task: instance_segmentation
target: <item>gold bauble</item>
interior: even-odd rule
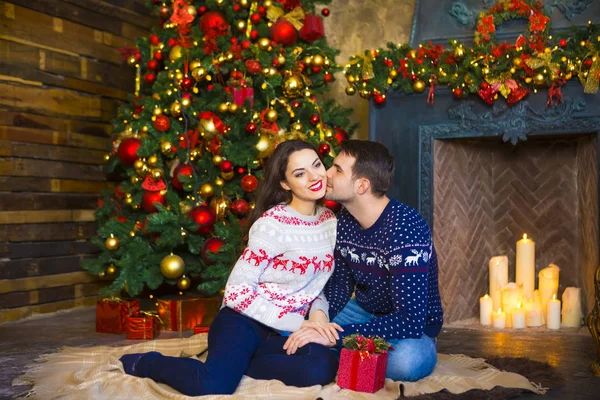
[[[152,166],[156,166],[158,162],[158,157],[155,155],[151,155],[153,156],[148,157],[147,162],[148,165],[154,167]]]
[[[189,65],[189,70],[193,71],[195,69],[201,66],[202,65],[200,60],[192,60],[191,62],[190,60],[188,67]]]
[[[421,93],[425,91],[426,85],[422,80],[416,80],[413,84],[413,89],[415,93]]]
[[[356,92],[356,90],[354,86],[348,86],[345,90],[346,94],[351,96],[355,94]]]
[[[490,73],[490,69],[488,67],[484,67],[483,69],[482,67],[482,72],[484,75],[488,75]]]
[[[161,145],[161,150],[163,154],[167,154],[172,152],[173,148],[172,144],[169,142],[163,142]]]
[[[515,74],[516,73],[516,69],[513,67],[511,67],[509,71],[511,74]]]
[[[215,166],[219,166],[222,163],[223,159],[220,155],[214,155],[212,159],[212,161]]]
[[[172,47],[169,54],[169,58],[172,62],[179,59],[183,56],[183,49],[181,46],[177,45],[176,45]]]
[[[264,7],[267,8],[272,6],[272,1],[270,0],[265,0],[263,4]],[[246,1],[247,2],[249,1],[247,0],[239,0],[242,2]]]
[[[242,20],[241,20],[236,23],[236,27],[238,30],[238,31],[242,32],[246,30],[246,22]]]
[[[187,277],[184,275],[178,280],[177,285],[180,290],[187,290],[191,285],[191,280]]]
[[[228,107],[228,111],[231,113],[234,113],[238,111],[238,105],[235,103],[230,103]]]
[[[306,56],[303,60],[303,61],[306,66],[310,66],[312,63],[312,57],[310,56]]]
[[[133,201],[133,198],[129,197],[128,196],[125,200],[125,203],[128,205],[132,205]],[[137,180],[137,177],[136,178]]]
[[[169,79],[174,79],[175,77],[175,71],[171,70],[169,70],[168,75]]]
[[[175,117],[179,117],[181,114],[181,103],[177,100],[173,102],[170,107],[170,111],[171,115]]]
[[[308,98],[312,97],[312,92],[308,89],[306,89],[303,93],[304,96]]]
[[[218,106],[218,111],[221,113],[226,113],[228,110],[228,104],[226,103],[220,103]]]
[[[136,185],[139,181],[139,177],[134,175],[132,177],[131,175],[130,182],[134,185]]]
[[[398,74],[397,70],[393,69],[389,71],[388,76],[391,79],[396,79],[398,75]]]
[[[214,184],[219,187],[222,187],[224,184],[225,183],[223,179],[219,177],[215,179]]]
[[[581,47],[585,47],[586,45],[586,41],[582,40],[580,43],[580,45]]]
[[[188,97],[184,97],[183,99],[182,97],[181,105],[185,108],[187,109],[188,108],[191,106],[191,99]]]
[[[544,75],[540,73],[536,75],[535,74],[534,80],[534,84],[538,85],[542,85],[545,84],[546,79]]]
[[[352,83],[356,82],[356,78],[352,75],[347,73],[346,78],[348,82],[348,83]]]
[[[455,48],[453,54],[455,59],[457,60],[461,60],[465,55],[465,49],[461,46]]]
[[[261,135],[258,142],[257,142],[256,146],[255,146],[259,153],[258,152],[257,158],[261,159],[266,158],[270,156],[274,149],[274,148],[273,144],[268,136],[269,135]]]
[[[370,97],[371,93],[370,91],[366,90],[362,90],[358,92],[361,98],[368,99]]]
[[[204,132],[209,134],[213,136],[217,134],[219,132],[216,128],[212,118],[208,119],[202,119],[200,120],[200,124],[204,131]]]
[[[315,66],[319,66],[319,67],[323,65],[324,61],[324,57],[318,54],[314,56],[313,56],[312,60],[312,64]]]
[[[106,274],[105,275],[105,271],[102,271],[98,273],[98,277],[101,279],[104,279]]]
[[[184,273],[184,269],[185,265],[183,259],[176,255],[171,254],[162,259],[160,266],[160,270],[163,276],[168,279],[176,279],[180,277]]]
[[[284,82],[282,88],[283,93],[286,97],[290,98],[294,98],[300,96],[304,88],[304,82],[299,76],[295,75],[290,75],[292,76],[287,77]]]
[[[111,251],[115,251],[119,248],[120,244],[119,240],[111,234],[111,236],[110,237],[106,239],[105,244],[106,248]]]
[[[189,5],[187,10],[189,15],[196,17],[197,13],[197,12],[196,8],[192,5]]]
[[[136,171],[142,170],[145,164],[141,159],[139,159],[134,162],[133,166]]]
[[[226,180],[230,180],[233,179],[234,175],[234,171],[231,171],[227,172],[221,172],[221,177]]]
[[[335,134],[333,130],[331,129],[326,129],[324,133],[325,135],[325,139],[328,141],[332,141],[335,136]]]
[[[240,0],[239,5],[244,8],[248,8],[250,5],[250,0]],[[269,7],[265,4],[264,5],[265,7]]]
[[[520,68],[522,66],[522,62],[523,62],[521,58],[517,57],[515,57],[514,59],[513,57],[512,63],[515,68]]]
[[[223,219],[226,214],[231,202],[227,197],[223,196],[213,197],[210,202],[210,206],[215,213],[218,219]]]
[[[163,113],[161,108],[159,107],[155,107],[153,110],[153,114],[156,116],[162,115],[162,113]]]
[[[469,85],[473,82],[473,78],[471,74],[467,73],[464,76],[464,82],[468,85]]]
[[[281,66],[285,64],[286,60],[285,56],[281,55],[280,54],[277,58],[277,62],[279,66]]]
[[[303,125],[301,123],[297,122],[293,124],[292,125],[292,130],[297,131],[302,131],[303,129]]]
[[[266,51],[270,47],[271,43],[270,39],[266,38],[260,38],[258,41],[258,45],[261,50],[265,50]]]
[[[271,108],[270,107],[265,115],[265,119],[269,122],[273,122],[277,121],[278,117],[278,114],[276,110]]]
[[[191,76],[198,81],[204,79],[206,75],[206,70],[204,67],[200,66],[195,68],[191,70]]]
[[[175,78],[179,83],[184,77],[184,73],[180,71],[179,71],[175,73]]]
[[[159,94],[160,93],[155,92],[152,96],[153,99],[159,101],[161,98]]]
[[[105,273],[106,278],[111,279],[113,279],[116,275],[117,270],[115,266],[113,265],[109,265],[106,270]]]
[[[208,183],[204,183],[206,184],[201,185],[200,190],[199,188],[198,195],[199,195],[206,200],[207,199],[214,195],[214,189],[212,185]]]
[[[151,172],[153,180],[158,180],[162,178],[164,175],[164,174],[163,170],[159,169],[155,169]]]
[[[417,51],[413,49],[409,51],[409,57],[413,59],[417,58]]]

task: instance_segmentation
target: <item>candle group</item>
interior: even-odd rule
[[[508,282],[508,256],[493,256],[489,262],[489,293],[480,298],[480,325],[491,325],[495,328],[501,329],[506,328],[521,329],[527,327],[537,327],[546,325],[548,329],[560,329],[562,316],[562,325],[568,327],[580,327],[583,317],[581,307],[581,289],[572,287],[566,288],[563,294],[562,309],[558,294],[560,269],[556,264],[551,264],[539,272],[539,288],[535,291],[535,242],[524,234],[522,239],[516,243],[516,282]]]

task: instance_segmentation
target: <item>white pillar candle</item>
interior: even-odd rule
[[[506,322],[506,314],[499,307],[498,311],[493,313],[492,317],[493,323],[493,327],[501,329],[505,328]]]
[[[582,322],[581,297],[581,289],[574,287],[567,287],[562,296],[562,325],[566,327],[580,327]]]
[[[515,282],[523,287],[523,293],[526,298],[532,295],[535,288],[535,242],[528,238],[526,234],[524,234],[522,239],[517,242],[516,247],[516,277]]]
[[[527,299],[526,303],[526,325],[529,327],[538,327],[543,325],[544,321],[542,309],[540,300],[539,291],[536,290],[531,298]]]
[[[548,302],[555,296],[557,296],[558,289],[559,283],[559,277],[560,269],[556,264],[551,264],[546,268],[542,269],[539,273],[539,288],[540,298],[542,310],[546,311]]]
[[[512,282],[505,286],[502,290],[502,309],[506,315],[506,326],[511,329],[512,326],[512,312],[517,306],[521,301],[521,288],[516,283]]]
[[[519,305],[512,311],[512,325],[513,329],[522,329],[526,327],[526,314],[525,309],[521,307],[521,304],[517,304]]]
[[[493,303],[492,298],[487,294],[480,298],[480,325],[492,325],[491,315],[492,317]]]
[[[493,310],[501,307],[501,289],[508,284],[508,257],[504,255],[502,256],[496,256],[491,258],[489,262],[489,294],[493,301]]]
[[[547,308],[546,320],[547,322],[546,324],[548,329],[560,329],[560,319],[561,301],[554,296],[548,303]]]

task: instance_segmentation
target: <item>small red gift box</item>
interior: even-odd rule
[[[127,320],[129,316],[138,314],[140,310],[140,305],[138,300],[124,300],[116,298],[106,298],[97,302],[96,309],[96,331],[98,332],[115,333],[120,334],[125,332],[127,327]]]
[[[387,368],[388,352],[378,353],[371,354],[357,350],[351,350],[343,348],[341,352],[337,382],[338,386],[356,391],[371,393],[375,393],[383,387],[385,383],[385,377]]]
[[[299,33],[301,39],[307,42],[311,43],[323,37],[324,37],[324,29],[323,22],[320,18],[315,15],[307,15],[303,23],[303,26]]]
[[[132,340],[143,340],[156,338],[160,332],[160,321],[158,315],[146,314],[143,313],[137,316],[129,316],[127,324],[127,339]]]
[[[202,333],[208,333],[210,329],[210,327],[198,325],[199,326],[194,327],[194,335]]]
[[[219,309],[221,301],[220,297],[205,298],[185,297],[180,296],[172,299],[158,299],[158,310],[159,316],[162,322],[162,329],[169,331],[178,331],[191,330],[198,325],[209,326]]]
[[[242,107],[247,99],[251,108],[253,107],[254,101],[254,88],[233,88],[233,101],[238,107]]]

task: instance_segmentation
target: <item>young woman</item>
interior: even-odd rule
[[[336,330],[341,330],[340,326],[328,322],[328,304],[321,291],[333,271],[333,259],[336,231],[336,219],[331,211],[316,204],[326,192],[326,174],[324,165],[313,147],[304,141],[290,140],[280,144],[269,159],[249,230],[247,246],[232,270],[225,289],[223,306],[213,321],[208,338],[208,357],[204,363],[194,359],[163,356],[156,352],[124,355],[121,359],[126,373],[164,383],[189,396],[233,393],[244,375],[257,379],[277,379],[288,385],[301,387],[330,383],[337,373],[337,357],[326,346],[332,346],[339,337]],[[288,333],[311,327],[318,332],[321,339],[294,350],[294,354],[284,348]]]

